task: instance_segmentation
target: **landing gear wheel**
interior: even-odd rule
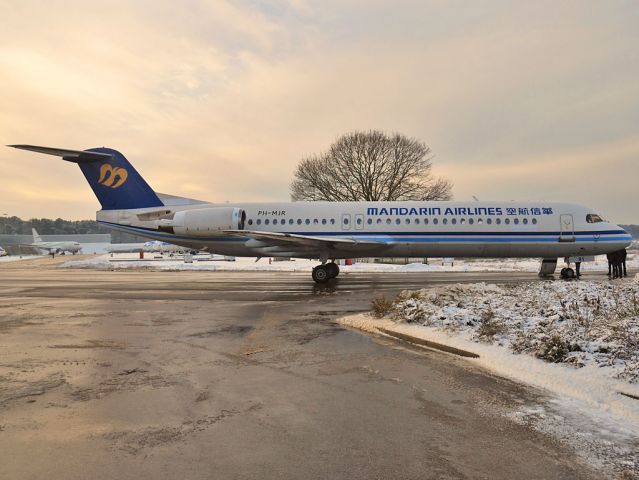
[[[315,282],[320,283],[325,283],[331,278],[329,274],[329,269],[324,265],[319,265],[313,269],[312,273],[312,277]]]
[[[573,279],[576,277],[575,272],[572,268],[568,267],[564,268],[562,268],[561,273],[561,278],[566,279]]]
[[[339,266],[336,263],[332,262],[325,265],[326,269],[327,267],[328,273],[330,278],[334,278],[338,276],[340,272]]]

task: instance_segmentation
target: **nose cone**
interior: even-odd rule
[[[615,224],[614,228],[619,231],[619,238],[621,242],[622,240],[625,244],[624,248],[628,247],[632,242],[633,241],[633,237],[623,228]]]

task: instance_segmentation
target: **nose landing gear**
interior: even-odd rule
[[[313,268],[312,275],[313,280],[317,283],[325,283],[329,280],[338,276],[339,274],[339,267],[335,262],[332,262],[320,265]]]

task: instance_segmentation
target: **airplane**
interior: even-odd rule
[[[312,271],[312,280],[322,284],[339,275],[339,267],[334,260],[357,257],[539,257],[542,261],[539,276],[554,274],[558,258],[605,254],[626,248],[633,238],[620,227],[607,221],[588,207],[570,203],[544,202],[474,202],[444,201],[243,203],[219,204],[155,192],[119,151],[103,147],[84,150],[74,150],[28,145],[8,145],[11,147],[60,157],[79,166],[103,208],[95,213],[97,221],[105,226],[144,237],[221,255],[257,257],[291,257],[319,259],[320,263]],[[563,268],[561,278],[572,278],[576,275],[571,268]]]
[[[191,248],[183,246],[173,244],[168,242],[158,241],[151,241],[144,243],[144,251],[148,252],[161,253],[197,253],[197,251]]]
[[[105,250],[109,253],[130,253],[141,252],[164,253],[189,253],[193,252],[193,249],[160,241],[150,241],[143,243],[134,243],[112,244],[106,247]]]
[[[145,251],[145,243],[124,243],[120,244],[111,244],[104,249],[109,253],[134,253],[141,252]]]
[[[82,248],[81,244],[75,241],[44,242],[34,227],[33,229],[32,227],[33,243],[24,245],[29,246],[42,250],[46,250],[50,253],[63,253],[68,251],[75,255]]]

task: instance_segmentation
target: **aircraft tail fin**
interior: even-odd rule
[[[94,148],[81,151],[29,145],[9,145],[12,147],[61,157],[65,160],[78,164],[104,210],[132,209],[136,208],[157,207],[164,205],[158,196],[142,177],[122,154],[115,150],[107,148]]]
[[[42,239],[38,233],[35,228],[32,228],[33,242],[36,243],[42,242]]]

